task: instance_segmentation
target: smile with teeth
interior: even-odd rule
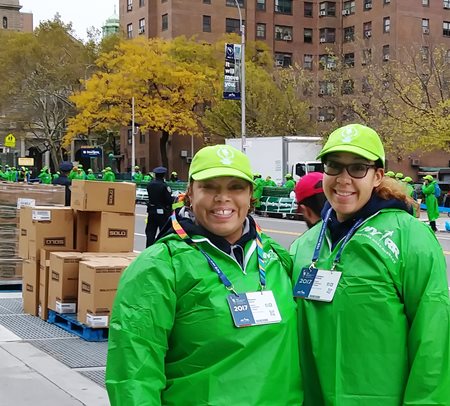
[[[338,196],[345,197],[350,196],[354,194],[354,192],[344,192],[335,190],[335,192]]]
[[[229,209],[216,209],[218,210],[213,210],[213,214],[215,215],[222,216],[230,216],[233,212],[233,210]]]

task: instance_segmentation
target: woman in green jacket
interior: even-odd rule
[[[185,199],[186,205],[173,214],[162,236],[139,256],[122,276],[113,309],[110,330],[106,377],[107,388],[112,406],[179,405],[225,405],[268,406],[302,405],[301,381],[299,368],[296,313],[296,306],[291,294],[290,270],[292,265],[289,253],[262,232],[249,214],[253,183],[249,160],[243,153],[227,145],[205,147],[196,154],[190,166],[188,190]]]
[[[291,251],[294,257],[294,294],[298,299],[300,357],[303,376],[305,406],[339,406],[450,405],[450,308],[445,260],[442,250],[431,229],[410,215],[412,200],[398,182],[384,176],[385,153],[379,137],[373,129],[357,124],[352,124],[338,129],[332,133],[319,155],[324,165],[323,189],[328,201],[322,212],[322,221],[304,234],[293,244]]]
[[[433,231],[437,232],[436,221],[439,217],[439,212],[438,203],[437,199],[435,195],[435,188],[436,182],[431,175],[427,175],[423,177],[424,182],[422,186],[422,191],[424,195],[425,199],[426,208],[430,226]]]

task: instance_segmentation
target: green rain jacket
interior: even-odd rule
[[[110,326],[106,384],[112,406],[134,406],[159,405],[194,406],[209,405],[282,406],[302,404],[301,378],[299,369],[296,310],[290,278],[291,260],[288,253],[275,242],[263,234],[267,289],[273,291],[282,319],[281,323],[240,328],[234,326],[226,298],[230,294],[210,267],[204,256],[195,248],[183,241],[174,233],[158,241],[143,252],[130,266],[122,276],[114,304]],[[259,278],[255,240],[248,241],[244,249],[244,273],[236,260],[214,246],[206,237],[192,236],[194,240],[207,252],[234,285],[237,292],[258,291]]]
[[[445,259],[434,233],[425,225],[406,212],[396,209],[384,209],[367,219],[357,230],[343,250],[341,259],[336,268],[342,275],[332,303],[298,299],[300,356],[305,395],[304,406],[357,406],[450,405],[450,310]],[[301,269],[310,265],[322,222],[297,239],[291,248],[294,258],[293,281],[297,281]],[[316,268],[329,270],[342,242],[338,243],[332,251],[328,229]]]
[[[260,208],[261,202],[260,200],[262,195],[265,182],[262,178],[256,178],[254,181],[255,186],[254,186],[252,198],[255,199],[255,208]]]
[[[439,218],[439,214],[438,203],[437,199],[434,194],[435,192],[435,187],[436,181],[433,181],[427,185],[423,184],[422,187],[422,191],[425,197],[425,201],[427,213],[429,221],[434,221]]]

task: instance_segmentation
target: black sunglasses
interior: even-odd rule
[[[343,164],[338,162],[332,161],[328,161],[324,163],[324,171],[326,175],[332,176],[336,176],[342,173],[345,168],[346,172],[353,178],[358,179],[364,178],[367,174],[370,168],[374,168],[377,166],[374,164],[365,164],[361,163]]]

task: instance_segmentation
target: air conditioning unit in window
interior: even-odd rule
[[[283,40],[287,41],[291,41],[292,40],[292,36],[288,34],[287,34],[283,36]]]
[[[366,3],[365,6],[366,11],[367,10],[372,9],[372,3]]]
[[[420,166],[420,159],[418,158],[412,158],[411,161],[411,166]]]
[[[128,5],[127,6],[127,11],[132,11],[132,5],[130,4]]]
[[[319,12],[319,16],[326,16],[326,11],[324,10],[320,10]]]
[[[323,122],[325,121],[325,116],[321,115],[322,116],[318,116],[318,121]]]
[[[423,34],[429,34],[430,32],[431,31],[427,28],[423,28]]]
[[[371,31],[372,30],[367,30],[365,33],[365,37],[368,38],[370,38],[372,34]]]
[[[145,33],[145,27],[139,27],[139,34],[141,34]]]
[[[323,38],[323,37],[319,39],[320,44],[321,43],[325,43],[326,42],[326,38]]]
[[[275,63],[276,66],[279,67],[283,67],[284,63],[283,64],[283,60],[276,60]]]
[[[391,55],[387,54],[383,56],[383,60],[385,61],[389,61],[390,60],[390,56]]]
[[[343,16],[347,16],[350,15],[350,10],[344,9],[343,11],[342,9],[342,14]]]

